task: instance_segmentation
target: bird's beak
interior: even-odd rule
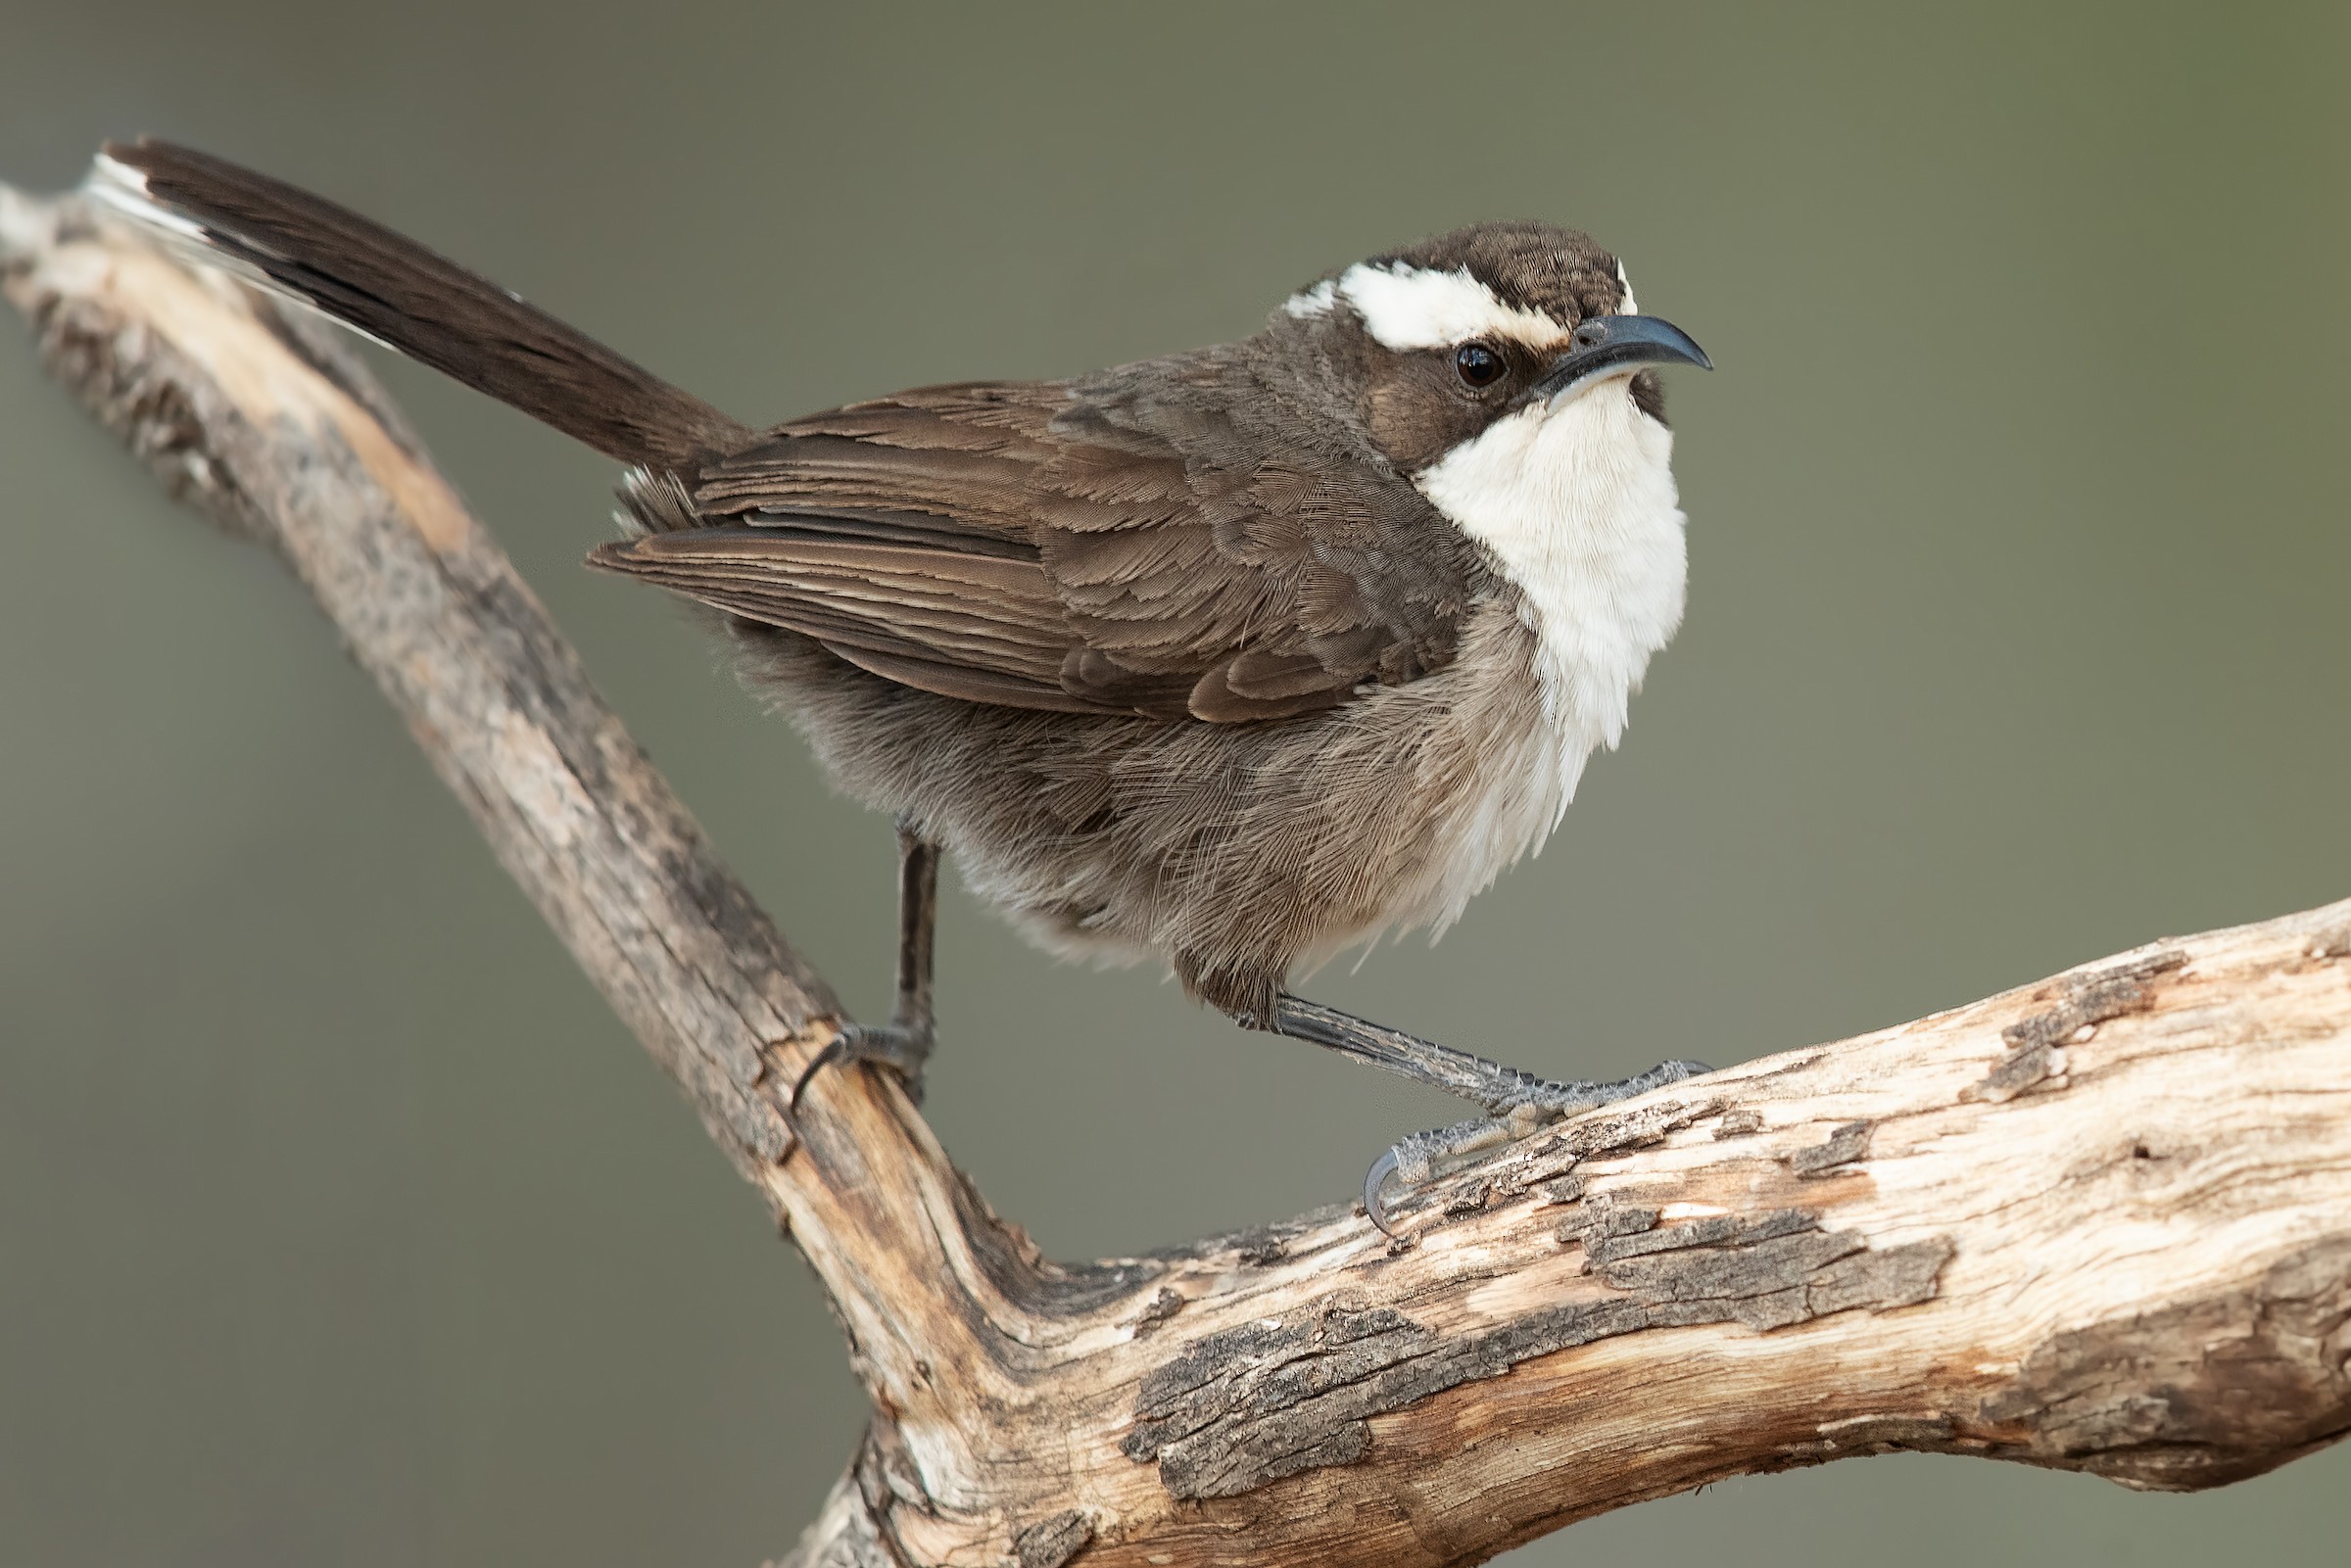
[[[1596,379],[1645,364],[1688,364],[1711,370],[1711,360],[1697,343],[1677,327],[1657,316],[1637,315],[1602,315],[1584,321],[1572,333],[1568,347],[1528,392],[1534,402],[1555,399]]]

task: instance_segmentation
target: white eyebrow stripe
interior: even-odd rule
[[[1354,308],[1372,336],[1387,348],[1399,351],[1441,348],[1487,336],[1509,337],[1537,349],[1551,348],[1567,335],[1569,329],[1542,312],[1508,306],[1464,267],[1443,272],[1414,267],[1398,261],[1383,268],[1365,261],[1349,268],[1338,280],[1337,293]]]
[[[1620,287],[1620,296],[1616,314],[1633,315],[1639,313],[1627,273],[1620,259],[1616,266],[1616,277]]]

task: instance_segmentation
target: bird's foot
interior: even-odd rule
[[[881,1067],[899,1077],[910,1100],[919,1105],[923,1097],[923,1069],[934,1048],[933,1031],[928,1024],[893,1023],[873,1025],[844,1022],[828,1045],[805,1067],[792,1088],[789,1103],[794,1110],[809,1082],[826,1068],[860,1063]]]
[[[1514,1080],[1508,1095],[1487,1103],[1487,1116],[1402,1138],[1375,1162],[1367,1173],[1363,1195],[1367,1213],[1384,1234],[1397,1234],[1382,1194],[1392,1176],[1410,1189],[1423,1187],[1439,1173],[1460,1168],[1484,1152],[1518,1140],[1573,1115],[1713,1070],[1695,1061],[1676,1059],[1622,1080],[1557,1082],[1511,1069]]]

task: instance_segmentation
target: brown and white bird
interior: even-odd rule
[[[1382,1182],[1578,1109],[1703,1069],[1675,1062],[1619,1084],[1553,1083],[1292,996],[1291,974],[1395,928],[1441,928],[1558,823],[1591,752],[1619,739],[1631,695],[1684,611],[1685,544],[1655,366],[1709,363],[1685,333],[1636,309],[1623,266],[1584,233],[1534,223],[1477,224],[1351,265],[1291,296],[1253,337],[1060,381],[930,387],[753,430],[415,243],[319,198],[202,153],[149,140],[107,149],[92,194],[238,270],[625,462],[623,539],[594,550],[590,563],[669,589],[716,611],[750,686],[799,726],[842,787],[898,818],[902,850],[899,1003],[891,1024],[845,1029],[834,1055],[888,1064],[915,1084],[932,1042],[930,949],[936,854],[952,852],[970,888],[1056,954],[1169,963],[1188,993],[1248,1026],[1312,1040],[1477,1101],[1489,1117],[1400,1143],[1371,1169],[1367,1206],[1383,1227]]]

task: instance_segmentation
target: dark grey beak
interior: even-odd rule
[[[1643,364],[1687,364],[1711,370],[1711,359],[1691,337],[1661,317],[1635,315],[1603,315],[1586,320],[1573,331],[1568,349],[1529,390],[1530,399],[1547,400],[1596,378]]]

